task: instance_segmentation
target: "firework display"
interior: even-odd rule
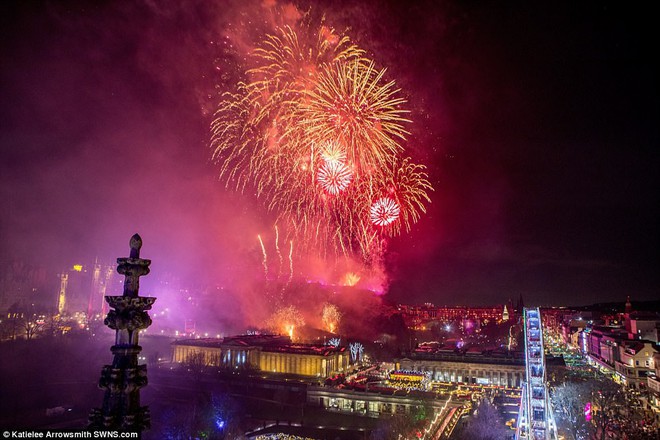
[[[325,303],[323,307],[322,314],[322,318],[323,324],[326,330],[331,333],[335,333],[337,331],[339,324],[342,315],[337,306],[329,303]]]
[[[384,197],[379,199],[371,206],[370,213],[371,220],[375,226],[386,226],[392,223],[398,219],[400,211],[400,208],[394,200],[388,197]]]
[[[403,154],[408,111],[402,107],[406,103],[394,81],[385,80],[386,71],[377,69],[374,62],[365,57],[365,52],[329,27],[300,26],[283,26],[264,38],[250,57],[251,68],[245,70],[245,81],[239,83],[234,91],[225,93],[212,122],[212,155],[219,167],[220,178],[229,187],[242,192],[250,187],[276,217],[289,239],[297,237],[301,249],[361,255],[367,263],[380,258],[386,238],[396,235],[418,220],[430,200],[427,194],[432,188],[422,165],[414,164]]]
[[[347,188],[350,182],[352,177],[350,169],[343,163],[339,161],[326,161],[320,168],[317,177],[318,181],[326,192],[332,195],[336,195]]]
[[[352,272],[348,272],[350,273],[345,274],[342,281],[342,285],[347,286],[354,286],[359,282],[361,278],[358,274]]]
[[[266,322],[266,327],[275,333],[289,335],[293,340],[295,329],[305,326],[305,321],[299,310],[294,306],[290,305],[290,306],[279,308],[275,312]]]

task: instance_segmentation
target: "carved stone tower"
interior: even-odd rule
[[[151,309],[156,297],[139,297],[139,277],[148,274],[151,261],[139,257],[142,240],[137,233],[130,240],[130,256],[126,258],[117,258],[117,272],[125,276],[123,296],[104,296],[111,309],[103,323],[116,332],[115,344],[111,348],[113,355],[112,365],[105,365],[102,370],[99,387],[105,390],[102,408],[94,408],[89,414],[89,427],[95,429],[133,431],[141,431],[150,427],[150,419],[148,407],[140,405],[140,389],[147,384],[147,376],[146,365],[138,365],[138,355],[142,349],[138,340],[139,331],[148,328],[152,322],[146,310]]]

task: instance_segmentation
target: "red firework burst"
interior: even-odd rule
[[[325,161],[321,166],[318,173],[317,179],[324,190],[333,195],[335,195],[347,188],[352,178],[351,170],[343,163],[339,161],[331,160],[329,161]]]
[[[372,204],[370,211],[370,217],[373,224],[377,226],[386,226],[392,223],[398,219],[400,212],[400,207],[394,200],[388,197],[382,197]]]

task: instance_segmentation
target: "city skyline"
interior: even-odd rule
[[[124,276],[123,295],[104,296],[111,309],[106,316],[79,311],[89,306],[83,285],[86,280],[97,299],[111,279],[101,280],[111,267],[95,263],[91,275],[85,265],[75,265],[63,275],[57,313],[39,311],[34,307],[6,309],[0,320],[0,347],[3,351],[3,393],[11,397],[0,402],[5,437],[17,438],[37,436],[56,428],[66,432],[101,431],[142,432],[145,438],[189,438],[189,432],[208,438],[254,438],[264,440],[305,433],[305,438],[332,438],[385,440],[402,438],[527,439],[587,438],[588,434],[602,432],[604,438],[619,438],[626,435],[641,439],[657,438],[660,313],[636,310],[629,298],[623,308],[525,308],[522,298],[507,307],[413,306],[383,307],[373,294],[370,314],[345,308],[347,291],[330,295],[339,305],[324,303],[321,320],[308,322],[294,305],[280,309],[269,319],[237,333],[212,334],[185,322],[185,332],[162,326],[170,315],[152,306],[166,298],[139,295],[139,278],[149,274],[152,260],[141,258],[142,239],[137,233],[131,237],[129,257],[117,258],[117,272]],[[110,345],[113,364],[101,366],[108,353],[100,357],[98,349]],[[171,311],[180,320],[186,315],[185,306]],[[99,381],[91,380],[90,368],[101,372]],[[72,284],[78,284],[78,295],[65,293]],[[103,404],[98,406],[98,388],[104,389]],[[115,331],[114,341],[103,326]],[[301,296],[313,300],[309,290]]]
[[[481,305],[503,303],[522,294],[527,305],[577,305],[611,301],[646,300],[657,298],[658,224],[657,167],[657,69],[651,61],[650,16],[611,2],[598,5],[542,4],[473,5],[427,2],[412,4],[354,2],[322,3],[311,6],[325,13],[328,24],[351,37],[402,90],[413,120],[406,146],[414,158],[427,165],[433,190],[428,211],[409,233],[391,240],[385,262],[384,288],[392,302]],[[227,24],[261,19],[267,4],[235,2],[222,3],[102,4],[81,1],[66,5],[10,2],[3,4],[2,111],[0,259],[18,259],[59,269],[69,264],[121,256],[126,236],[138,232],[146,239],[145,256],[154,260],[153,279],[171,274],[212,284],[240,284],[263,273],[258,236],[263,237],[271,256],[271,278],[277,272],[273,218],[252,195],[227,192],[210,160],[209,125],[221,93],[237,72],[215,70],[230,63],[219,45],[225,38],[246,45]],[[330,275],[294,253],[296,276],[316,281]],[[306,11],[309,5],[300,2],[297,10]]]

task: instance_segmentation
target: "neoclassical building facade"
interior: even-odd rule
[[[350,366],[350,358],[346,347],[339,347],[298,344],[293,344],[288,336],[276,335],[242,335],[216,339],[193,339],[174,341],[173,346],[173,354],[172,361],[176,363],[186,363],[195,358],[206,366],[213,366],[226,369],[250,369],[278,373],[325,378],[346,371]]]
[[[525,378],[525,363],[524,358],[512,356],[497,356],[486,354],[449,353],[417,353],[413,352],[407,357],[401,358],[398,363],[401,370],[429,373],[432,380],[445,382],[492,385],[508,387],[520,387]]]

